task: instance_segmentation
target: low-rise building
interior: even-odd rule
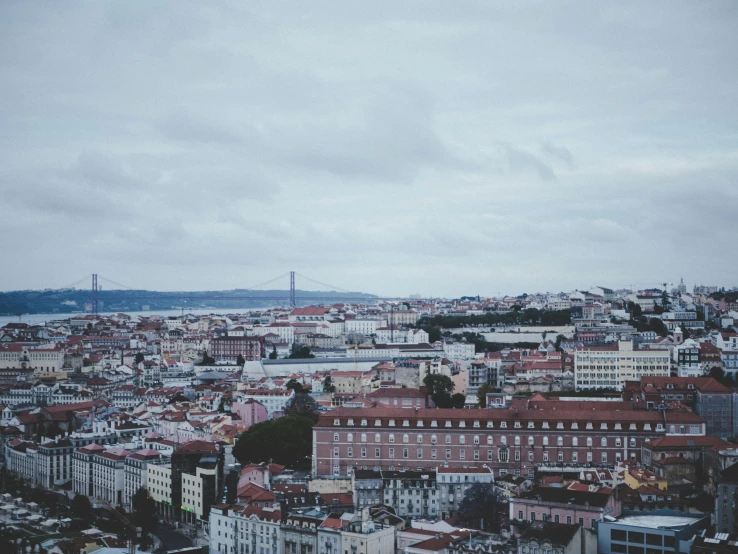
[[[642,552],[686,554],[690,552],[690,547],[695,534],[710,526],[710,517],[706,515],[663,510],[654,512],[630,512],[617,518],[610,518],[597,524],[597,553],[602,554],[633,554]]]

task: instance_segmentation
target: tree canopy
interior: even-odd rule
[[[270,461],[294,468],[308,467],[312,451],[312,429],[313,421],[309,418],[296,415],[287,415],[280,418],[256,424],[240,435],[233,450],[234,456],[242,463],[257,463]]]
[[[496,487],[490,483],[475,483],[468,488],[459,506],[458,517],[462,525],[468,527],[494,533],[499,533],[505,521],[508,510],[508,504],[507,497]]]
[[[285,407],[284,412],[285,415],[299,416],[309,418],[313,423],[317,422],[319,414],[316,402],[307,392],[296,392],[295,396],[289,401]]]
[[[293,378],[294,379],[291,379],[287,382],[286,387],[289,390],[294,390],[296,394],[304,392],[304,388],[302,384],[300,382]]]
[[[157,515],[157,509],[155,501],[149,494],[147,489],[142,487],[138,489],[132,498],[132,505],[133,511],[131,520],[136,526],[141,527],[143,533],[153,533],[156,529],[158,520]]]
[[[432,374],[428,373],[423,381],[424,385],[428,388],[431,398],[436,406],[440,408],[463,408],[465,401],[465,395],[458,393],[453,395],[454,387],[454,383],[448,376],[437,374]]]
[[[291,352],[289,356],[290,359],[301,359],[312,358],[316,357],[311,353],[310,347],[303,345],[294,345]]]
[[[87,496],[76,494],[70,504],[70,511],[74,516],[79,518],[88,524],[92,522],[93,518],[93,511],[91,503]]]

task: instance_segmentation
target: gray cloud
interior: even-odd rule
[[[738,228],[735,212],[738,171],[738,112],[734,107],[738,76],[738,10],[733,2],[623,2],[613,5],[543,2],[509,5],[477,1],[433,5],[423,1],[361,3],[320,0],[311,4],[163,3],[151,6],[105,1],[90,4],[0,3],[0,231],[7,260],[25,260],[0,278],[0,289],[62,286],[94,271],[134,287],[207,289],[246,286],[295,269],[319,280],[376,293],[446,295],[572,289],[592,285],[685,280],[731,286],[738,268],[728,255]]]

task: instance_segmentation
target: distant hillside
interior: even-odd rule
[[[139,311],[147,309],[151,311],[177,309],[184,307],[190,309],[210,309],[263,308],[272,306],[289,305],[289,290],[254,291],[237,289],[228,291],[166,292],[137,290],[101,290],[98,295],[98,301],[102,303],[99,311]],[[84,311],[91,298],[90,290],[66,289],[67,290],[15,291],[0,293],[0,314],[5,315],[48,313],[72,313]],[[332,303],[362,300],[371,301],[379,297],[364,293],[315,292],[297,290],[296,295],[296,302],[299,306],[315,303]]]

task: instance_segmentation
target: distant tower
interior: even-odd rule
[[[295,273],[294,271],[290,271],[290,304],[291,308],[295,308],[296,306],[295,295]]]
[[[681,294],[686,294],[687,290],[687,288],[685,284],[684,285],[683,276],[680,281],[680,283],[677,288],[678,293]]]
[[[91,302],[91,313],[97,315],[99,311],[98,306],[98,290],[99,292],[98,283],[98,274],[92,274],[92,279]]]

